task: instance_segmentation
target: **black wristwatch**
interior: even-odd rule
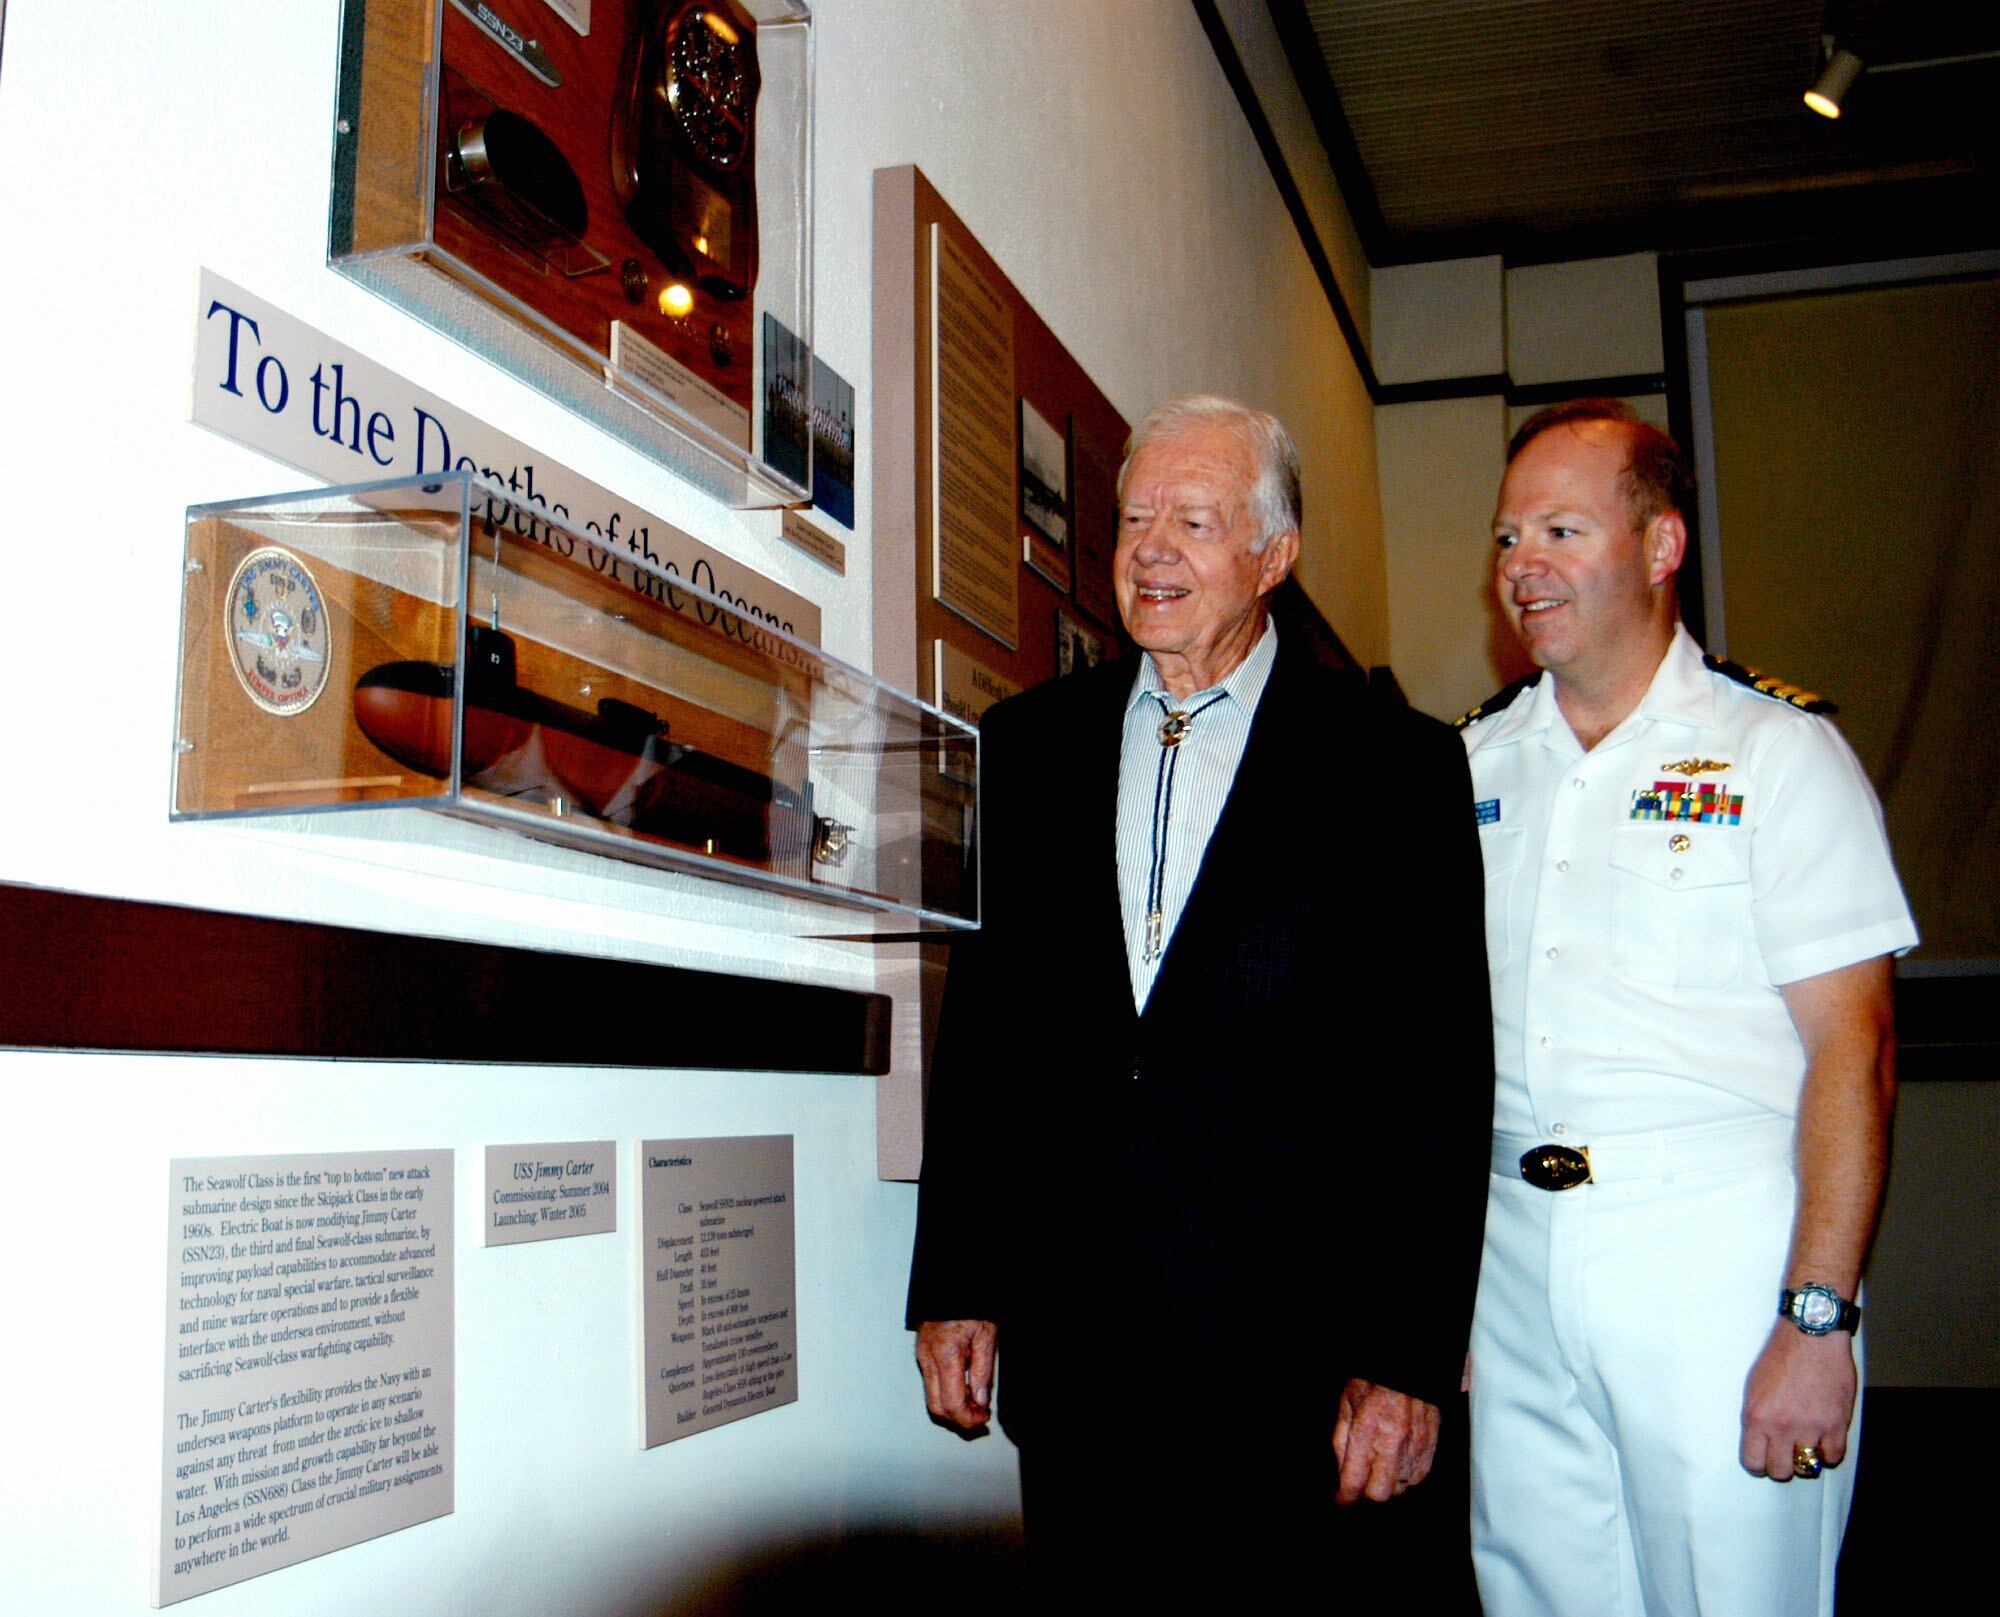
[[[1855,1332],[1861,1322],[1861,1309],[1853,1302],[1843,1298],[1830,1287],[1816,1283],[1807,1283],[1796,1289],[1781,1289],[1778,1313],[1807,1335],[1822,1336],[1838,1331]]]

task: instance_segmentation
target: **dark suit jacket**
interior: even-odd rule
[[[954,944],[934,1061],[908,1319],[992,1319],[1000,1325],[999,1415],[1024,1448],[1163,1396],[1212,1436],[1218,1420],[1250,1449],[1300,1442],[1323,1454],[1344,1380],[1357,1375],[1444,1405],[1458,1388],[1481,1238],[1493,1078],[1482,916],[1483,880],[1462,743],[1442,724],[1381,702],[1303,656],[1296,635],[1282,645],[1234,783],[1143,1015],[1135,1015],[1124,948],[1114,845],[1121,724],[1135,666],[1124,661],[1040,687],[992,708],[982,722],[982,931]],[[1113,1379],[1143,1402],[1106,1409]]]

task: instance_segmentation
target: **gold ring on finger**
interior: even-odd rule
[[[1822,1473],[1823,1463],[1817,1447],[1810,1445],[1799,1445],[1794,1447],[1794,1473],[1797,1477],[1809,1480],[1818,1478]]]

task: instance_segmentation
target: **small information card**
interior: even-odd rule
[[[154,1603],[167,1604],[452,1512],[454,1482],[453,1157],[447,1150],[178,1159],[170,1164],[163,1477]]]
[[[641,1184],[641,1361],[644,1446],[651,1448],[797,1399],[792,1135],[643,1141],[637,1149]]]
[[[616,1229],[616,1143],[607,1141],[486,1146],[485,1246],[495,1246],[609,1232]]]

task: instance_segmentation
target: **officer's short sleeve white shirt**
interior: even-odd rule
[[[1796,1112],[1806,1055],[1779,990],[1786,984],[1915,945],[1917,934],[1893,865],[1878,802],[1857,760],[1832,724],[1709,669],[1682,627],[1635,712],[1587,753],[1574,738],[1547,675],[1506,708],[1465,728],[1484,863],[1498,1071],[1495,1128],[1545,1139],[1688,1127]]]

